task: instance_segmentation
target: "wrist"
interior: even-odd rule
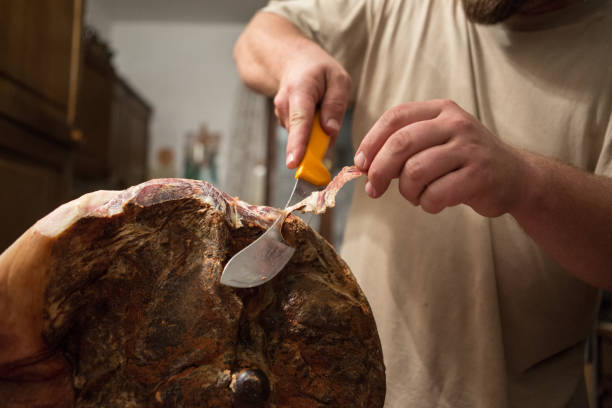
[[[550,195],[546,193],[551,189],[553,171],[551,173],[552,160],[531,152],[525,151],[519,151],[522,163],[521,174],[519,184],[517,191],[517,198],[508,212],[521,224],[528,223],[530,219],[542,216],[550,206],[549,201]]]

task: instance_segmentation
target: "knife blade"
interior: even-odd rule
[[[256,240],[233,256],[226,265],[223,271],[220,282],[225,285],[240,288],[245,288],[258,286],[267,282],[278,274],[288,262],[296,249],[285,243],[281,231],[285,215],[281,214],[267,231]],[[331,179],[331,175],[322,162],[329,144],[329,137],[321,128],[318,111],[313,118],[313,124],[304,157],[297,169],[295,174],[296,182],[285,208],[298,202],[313,192],[327,185]],[[308,223],[311,217],[310,213],[304,220]]]

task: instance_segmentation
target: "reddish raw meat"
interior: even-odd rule
[[[288,213],[298,210],[304,212],[319,214],[324,213],[326,209],[335,206],[335,198],[337,193],[344,184],[364,174],[354,166],[345,166],[323,191],[316,191],[298,203],[284,210]]]

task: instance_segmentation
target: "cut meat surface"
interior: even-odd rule
[[[381,348],[370,307],[348,268],[326,241],[295,216],[288,216],[283,227],[284,238],[297,249],[292,259],[277,277],[265,285],[250,289],[236,289],[220,285],[219,278],[228,258],[258,237],[281,214],[278,209],[248,205],[203,182],[178,179],[152,180],[121,192],[96,192],[64,205],[37,223],[0,256],[0,399],[6,407],[149,407],[153,406],[298,408],[325,407],[383,407],[385,391],[385,377]]]

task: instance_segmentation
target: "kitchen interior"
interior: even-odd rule
[[[228,0],[221,2],[194,0],[68,0],[42,1],[0,0],[0,181],[2,185],[0,251],[4,250],[35,222],[61,204],[95,190],[121,190],[154,178],[186,178],[209,181],[220,189],[249,203],[282,207],[291,191],[292,172],[284,167],[286,132],[276,123],[270,99],[255,93],[241,83],[232,56],[233,45],[252,15],[265,4],[265,0]],[[594,330],[584,359],[592,408],[612,407],[612,308],[608,294],[604,292],[599,324]],[[336,208],[313,221],[313,226],[337,248],[341,245],[344,221],[352,192],[350,185],[339,193]],[[329,153],[326,162],[333,175],[352,160],[349,111],[336,145]]]

